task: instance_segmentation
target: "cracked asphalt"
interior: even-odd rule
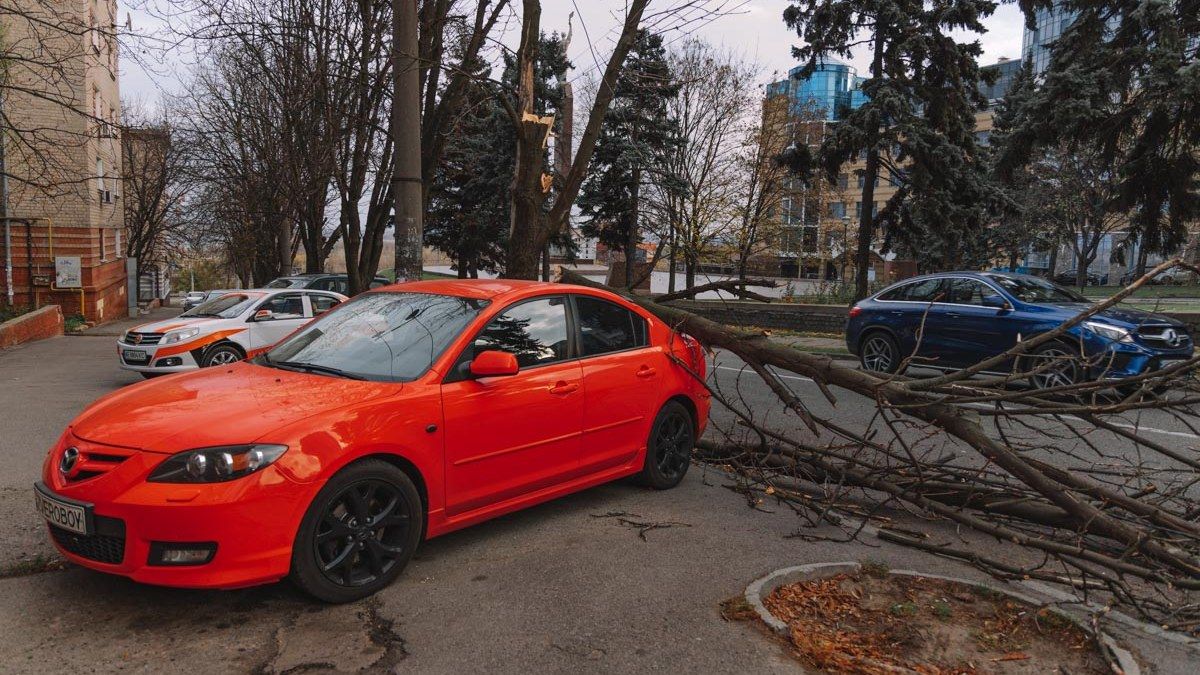
[[[803,529],[804,537],[791,537],[805,524],[785,507],[767,503],[752,509],[721,472],[695,465],[679,489],[654,493],[623,482],[605,485],[427,542],[398,582],[371,599],[345,606],[317,605],[285,583],[235,591],[190,591],[145,586],[74,567],[23,575],[57,558],[32,507],[31,489],[46,450],[67,423],[89,400],[141,379],[116,367],[112,337],[60,337],[0,352],[0,458],[5,468],[0,478],[0,598],[0,672],[296,673],[301,672],[615,672],[794,673],[803,671],[778,644],[753,625],[721,619],[720,602],[741,594],[748,583],[771,570],[800,563],[848,560],[881,560],[892,566],[978,579],[985,578],[967,566],[873,540],[843,542],[844,533],[830,526]],[[1122,635],[1158,673],[1192,672],[1196,651],[1131,629]],[[115,335],[120,325],[102,329]]]

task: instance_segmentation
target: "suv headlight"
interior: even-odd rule
[[[190,327],[168,332],[163,338],[160,344],[164,345],[176,343],[186,340],[199,335],[200,331],[200,327]]]
[[[173,455],[156,467],[147,480],[151,482],[172,483],[209,483],[230,481],[258,471],[274,462],[287,450],[287,446],[268,444],[253,444],[202,448],[183,452]]]
[[[1100,336],[1111,341],[1129,343],[1133,342],[1132,336],[1129,330],[1103,323],[1088,321],[1084,321],[1083,326]]]

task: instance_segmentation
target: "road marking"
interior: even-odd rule
[[[1200,435],[1187,432],[1174,431],[1110,421],[1112,426],[1143,433],[1157,434],[1196,440],[1200,440]],[[776,372],[777,376],[783,379],[795,380],[807,382],[815,382],[812,378],[801,376],[784,374]],[[749,367],[741,368],[717,365],[713,369],[730,371],[754,373]],[[980,403],[968,404],[966,406],[980,409],[991,409],[991,405]],[[1078,417],[1073,415],[1063,415],[1063,417],[1069,417],[1076,420],[1085,421]]]

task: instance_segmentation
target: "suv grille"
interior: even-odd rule
[[[129,331],[123,336],[122,341],[126,344],[133,346],[144,345],[142,346],[157,345],[165,334],[161,333],[139,332]]]
[[[1191,345],[1191,338],[1184,329],[1166,325],[1149,325],[1138,327],[1137,332],[1138,339],[1153,347],[1162,348],[1181,348]]]
[[[65,550],[81,557],[103,563],[116,565],[123,561],[125,545],[125,525],[123,520],[101,516],[94,516],[96,533],[92,535],[83,535],[65,530],[53,525],[48,525],[54,540]]]

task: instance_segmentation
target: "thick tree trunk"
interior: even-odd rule
[[[392,182],[395,201],[395,273],[397,281],[418,281],[422,274],[423,224],[423,197],[421,141],[421,86],[419,60],[417,0],[393,0],[393,95],[391,125],[395,148]]]
[[[866,162],[864,172],[864,187],[861,195],[862,205],[858,227],[856,251],[856,267],[854,301],[861,300],[869,294],[869,271],[871,263],[871,245],[873,237],[875,216],[874,207],[875,185],[880,165],[878,143],[880,134],[878,126],[868,130]],[[883,39],[876,36],[871,71],[872,78],[878,79],[883,77]]]
[[[668,293],[674,293],[676,290],[676,281],[675,277],[676,271],[676,228],[673,221],[670,225],[668,240],[668,265],[669,269],[668,286]]]
[[[635,274],[638,245],[640,240],[639,229],[639,208],[641,173],[640,167],[634,167],[632,177],[632,185],[631,202],[633,206],[633,212],[628,216],[630,220],[627,232],[627,239],[625,245],[625,272],[626,286],[632,289],[635,282]]]

